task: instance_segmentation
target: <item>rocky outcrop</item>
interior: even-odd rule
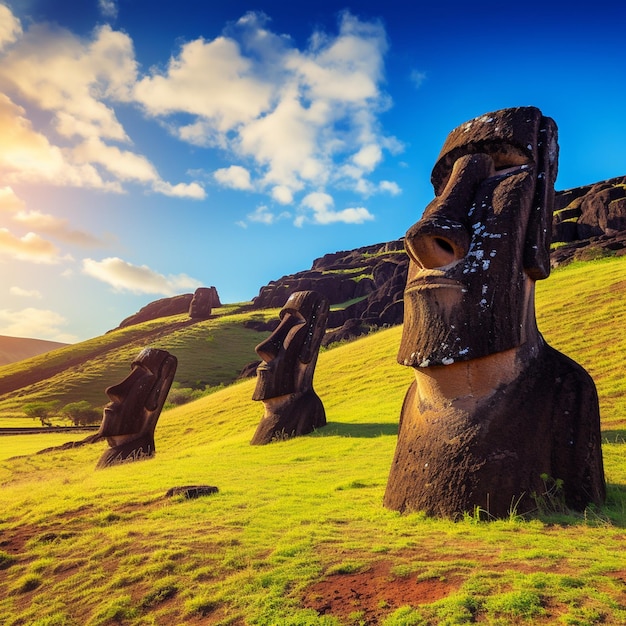
[[[189,310],[189,314],[190,318],[199,320],[204,319],[208,319],[211,315],[213,308],[220,307],[221,304],[217,290],[214,286],[209,287],[201,287],[196,290],[190,303]]]
[[[261,288],[259,294],[253,301],[253,309],[282,307],[291,293],[302,290],[314,290],[324,294],[331,304],[328,325],[331,329],[341,330],[331,335],[339,340],[355,336],[353,332],[358,328],[358,335],[369,331],[370,327],[401,323],[403,314],[402,300],[408,262],[402,239],[363,247],[349,251],[343,251],[327,254],[315,260],[310,270],[283,277]]]
[[[187,313],[189,309],[193,294],[183,294],[173,297],[160,299],[150,303],[142,308],[136,313],[123,320],[117,328],[123,328],[140,323],[163,317]]]
[[[194,294],[184,294],[157,300],[143,307],[136,313],[123,320],[115,330],[159,318],[188,313],[192,319],[206,319],[211,313],[211,309],[222,306],[216,287],[199,287]],[[200,299],[200,305],[197,304]]]
[[[553,252],[551,260],[553,267],[572,260],[586,260],[609,254],[626,255],[626,176],[624,176],[556,193],[552,227]]]

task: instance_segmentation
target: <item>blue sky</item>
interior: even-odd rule
[[[561,153],[557,190],[626,174],[626,4],[597,1],[585,8],[568,2],[439,2],[435,3],[318,1],[314,3],[186,0],[161,4],[142,0],[0,0],[0,334],[73,342],[100,335],[151,301],[214,284],[223,302],[250,301],[269,280],[308,268],[319,255],[400,238],[432,198],[430,172],[447,132],[470,118],[504,107],[535,105],[558,123]]]

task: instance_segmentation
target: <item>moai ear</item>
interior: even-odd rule
[[[307,336],[300,351],[299,360],[304,363],[309,363],[315,358],[318,353],[320,345],[326,329],[329,306],[328,300],[320,294],[313,292],[307,292],[310,294],[309,298],[314,298],[311,308],[305,315],[308,323],[307,332]]]
[[[151,411],[157,410],[162,407],[169,392],[177,367],[177,359],[172,355],[167,355],[160,367],[157,375],[157,379],[146,401],[146,408]]]
[[[554,184],[556,179],[558,167],[558,133],[556,123],[549,117],[542,117],[537,138],[537,175],[534,199],[527,226],[523,260],[525,271],[532,280],[539,280],[547,278],[550,272],[550,247],[552,231],[552,217],[554,201]]]

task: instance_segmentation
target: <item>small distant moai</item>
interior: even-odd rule
[[[329,309],[328,299],[314,291],[299,291],[290,296],[280,312],[280,324],[269,337],[254,349],[262,360],[257,369],[257,383],[252,399],[263,402],[265,411],[250,444],[258,445],[306,434],[326,424],[325,411],[322,402],[313,389],[313,377],[321,342],[325,331]]]
[[[104,409],[102,422],[96,439],[106,438],[110,447],[100,458],[97,467],[102,468],[118,464],[152,457],[155,453],[154,434],[158,420],[175,375],[178,360],[167,351],[153,348],[145,348],[132,363],[130,374],[121,382],[107,388],[105,392],[111,401]]]
[[[549,484],[559,490],[552,495],[571,509],[582,510],[590,503],[601,504],[605,497],[598,400],[594,382],[582,367],[545,343],[536,325],[534,302],[535,281],[547,278],[550,270],[549,248],[558,151],[556,124],[533,106],[496,111],[471,120],[450,132],[431,175],[436,197],[427,207],[421,219],[406,232],[405,245],[410,261],[404,297],[404,326],[397,362],[414,368],[415,378],[406,395],[401,412],[398,440],[384,499],[385,507],[400,511],[424,511],[428,514],[453,518],[479,509],[494,517],[533,511]]]
[[[194,319],[206,319],[210,317],[213,309],[221,306],[220,300],[217,290],[214,286],[209,287],[203,287],[197,288],[190,303],[189,310],[189,316]]]

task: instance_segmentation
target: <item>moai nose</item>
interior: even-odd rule
[[[470,230],[468,226],[468,214],[473,203],[476,191],[481,182],[495,173],[493,159],[486,154],[478,153],[463,156],[455,162],[449,179],[441,195],[436,197],[427,207],[421,219],[408,230],[405,237],[405,248],[412,261],[424,269],[432,269],[444,267],[465,257],[469,250],[470,240]]]

